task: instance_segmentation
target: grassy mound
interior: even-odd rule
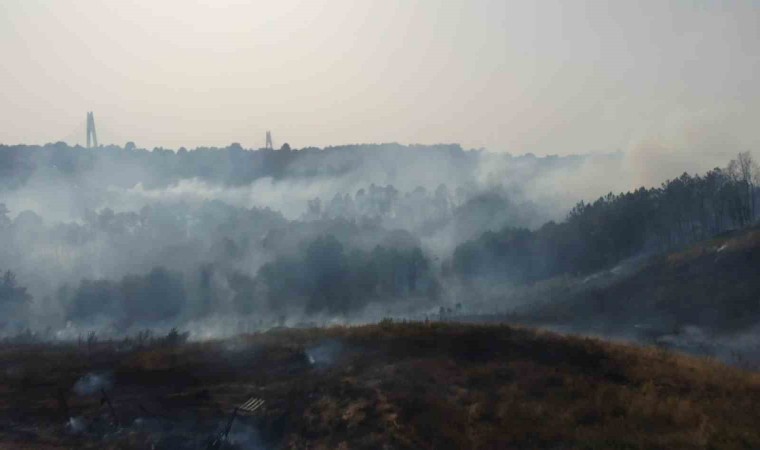
[[[210,448],[208,438],[223,428],[233,408],[253,396],[267,401],[260,414],[235,419],[228,441],[217,448],[760,448],[760,376],[703,360],[649,348],[640,348],[513,327],[388,322],[372,326],[303,330],[283,330],[214,342],[130,347],[115,342],[84,345],[6,347],[0,354],[3,367],[0,385],[0,448]],[[113,407],[113,414],[100,392],[79,394],[73,388],[90,374],[108,378],[107,396]],[[82,429],[64,424],[75,416]]]

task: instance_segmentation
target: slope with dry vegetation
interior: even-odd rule
[[[613,330],[637,323],[656,323],[661,330],[677,330],[685,326],[696,326],[718,334],[728,334],[746,330],[760,324],[760,228],[756,227],[723,234],[687,247],[679,251],[653,257],[630,274],[586,288],[577,288],[576,292],[559,301],[545,304],[524,315],[528,318],[541,323],[593,323],[600,327],[607,325]]]
[[[650,348],[640,348],[505,326],[483,326],[386,322],[375,326],[313,330],[282,330],[224,341],[170,345],[164,343],[131,348],[115,343],[94,343],[89,346],[6,347],[0,356],[3,365],[0,401],[0,448],[12,448],[584,448],[760,448],[760,376],[714,363]],[[207,438],[222,429],[234,407],[251,397],[265,399],[265,406],[258,415],[236,418],[227,443],[211,447]],[[106,395],[114,410],[101,400],[103,394],[77,395],[70,389],[84,376],[95,373],[110,377],[111,385]],[[73,430],[69,416],[77,418],[78,430]]]

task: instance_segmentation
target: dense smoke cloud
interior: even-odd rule
[[[14,334],[28,327],[71,338],[93,330],[119,335],[147,328],[167,330],[180,325],[200,337],[273,326],[376,320],[385,316],[428,317],[455,307],[468,311],[507,309],[521,302],[511,300],[524,282],[568,273],[546,243],[573,238],[573,225],[543,225],[550,220],[562,223],[579,200],[592,200],[617,185],[622,190],[641,181],[627,169],[646,159],[647,151],[564,157],[513,156],[477,150],[465,151],[456,145],[406,146],[395,144],[251,151],[234,144],[224,149],[204,148],[188,151],[125,149],[113,146],[88,149],[58,143],[45,146],[0,146],[1,202],[5,207],[0,213],[0,269],[9,271],[2,287],[3,334]],[[504,247],[483,248],[498,253],[485,259],[476,252],[489,232],[515,243],[515,236],[525,236],[532,243],[510,260]],[[648,249],[644,245],[590,264],[587,271],[597,270]],[[561,248],[562,254],[588,256],[591,243],[582,249]],[[514,266],[529,271],[512,276]],[[532,262],[520,258],[533,254]]]
[[[352,316],[387,313],[390,305],[413,301],[417,308],[433,310],[439,297],[438,262],[462,241],[505,225],[537,226],[549,215],[520,188],[521,174],[534,176],[575,161],[514,158],[464,150],[455,145],[405,147],[395,144],[278,151],[248,151],[235,144],[227,148],[186,151],[123,149],[112,146],[89,150],[60,143],[43,146],[1,147],[0,164],[5,175],[2,184],[3,203],[0,266],[12,272],[20,289],[27,300],[3,302],[18,318],[7,325],[14,332],[24,327],[61,329],[60,335],[70,336],[85,328],[125,332],[143,327],[168,327],[176,324],[223,321],[225,316],[248,314],[256,324]],[[498,158],[524,168],[500,181],[486,169]]]

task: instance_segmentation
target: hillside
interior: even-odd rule
[[[718,335],[732,334],[749,330],[760,322],[760,228],[754,228],[726,233],[687,247],[679,251],[653,257],[638,263],[638,267],[623,276],[617,276],[613,273],[602,274],[596,279],[587,281],[589,288],[580,288],[568,299],[551,303],[525,314],[526,318],[544,323],[588,325],[600,330],[618,330],[627,326],[636,326],[641,329],[671,332],[688,327],[696,327]]]
[[[48,346],[4,346],[0,360],[0,448],[7,449],[113,448],[200,449],[207,448],[392,448],[760,448],[760,376],[711,362],[649,348],[641,348],[506,326],[481,326],[430,323],[400,324],[385,322],[379,325],[307,330],[278,330],[221,341],[184,344],[149,340]],[[227,443],[208,446],[207,439],[225,426],[232,409],[254,396],[266,402],[255,415],[235,419]],[[99,387],[108,392],[105,403]]]

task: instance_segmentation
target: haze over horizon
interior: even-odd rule
[[[620,3],[603,5],[593,2],[505,2],[488,0],[439,2],[319,1],[244,2],[234,1],[98,1],[6,0],[0,7],[0,52],[5,56],[0,75],[0,121],[13,125],[0,128],[0,142],[7,144],[56,142],[84,143],[84,111],[95,111],[101,143],[122,145],[131,139],[141,147],[224,146],[237,141],[245,147],[262,147],[265,130],[272,129],[278,145],[286,141],[295,148],[366,142],[436,143],[457,141],[465,147],[543,155],[633,150],[651,153],[689,147],[689,157],[710,155],[708,165],[738,151],[757,147],[760,136],[752,121],[760,110],[757,84],[752,82],[760,61],[751,44],[759,41],[760,5],[752,2],[713,3],[704,1]]]
[[[318,448],[760,448],[760,177],[760,0],[98,0],[0,0],[0,282],[0,448],[207,450]]]

